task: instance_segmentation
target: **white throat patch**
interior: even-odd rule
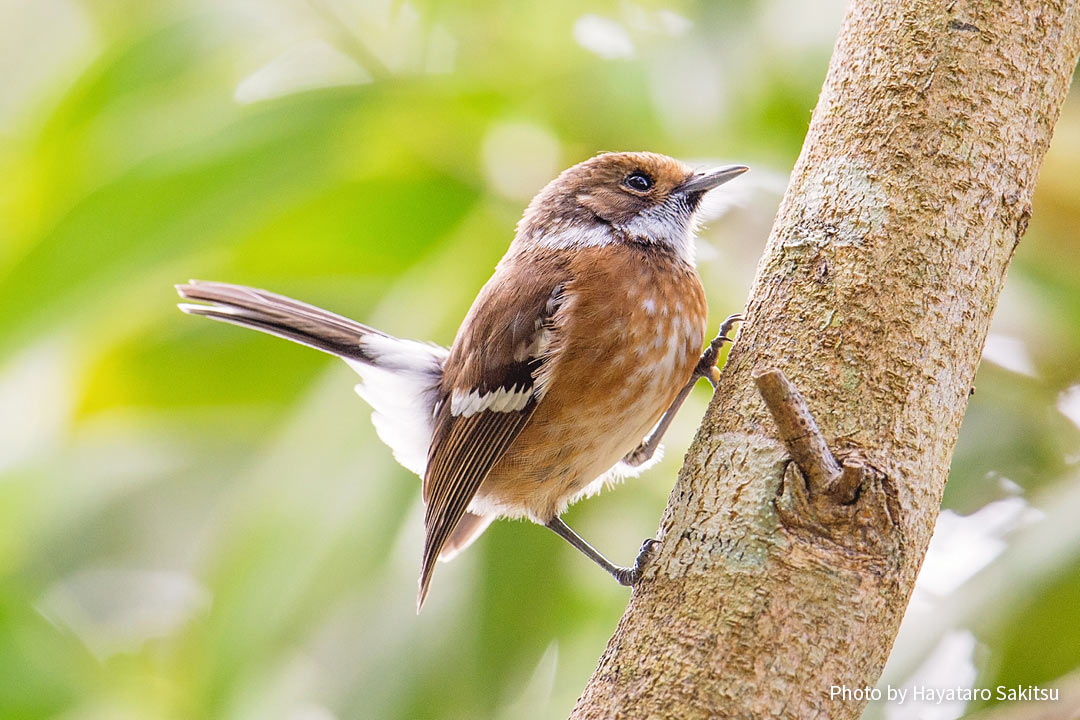
[[[630,236],[669,247],[686,263],[694,268],[696,262],[694,233],[695,225],[693,213],[682,204],[676,206],[669,202],[665,202],[638,213],[628,224],[619,227]]]

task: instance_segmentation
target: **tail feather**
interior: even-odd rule
[[[361,345],[362,340],[369,337],[390,338],[386,334],[337,314],[279,295],[249,287],[222,283],[193,280],[175,287],[182,298],[208,304],[180,303],[180,309],[189,314],[200,315],[269,333],[350,360],[372,364],[376,361]]]
[[[439,561],[450,561],[473,543],[487,528],[495,518],[495,515],[481,515],[466,511],[440,551]]]
[[[442,347],[394,337],[344,317],[296,300],[250,287],[193,280],[176,286],[181,297],[206,304],[181,303],[179,307],[186,313],[203,316],[272,334],[343,358],[362,377],[356,391],[374,408],[372,419],[379,437],[389,446],[400,464],[423,478],[433,429],[433,418],[443,366],[449,351]]]

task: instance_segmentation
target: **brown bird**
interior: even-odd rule
[[[195,281],[176,287],[182,297],[208,304],[180,304],[182,310],[277,335],[343,358],[362,377],[356,391],[372,405],[375,429],[400,463],[423,479],[425,540],[419,584],[418,612],[426,597],[436,559],[449,559],[473,542],[496,517],[525,517],[553,530],[625,585],[635,584],[657,541],[646,540],[633,567],[614,566],[559,518],[569,504],[616,479],[638,474],[653,459],[664,431],[697,380],[706,376],[715,387],[717,354],[737,316],[730,317],[702,355],[707,315],[706,297],[695,267],[694,239],[696,211],[704,194],[748,170],[734,165],[700,173],[665,155],[636,152],[600,154],[568,169],[541,190],[526,209],[513,242],[470,308],[450,349],[391,336],[328,311],[261,290],[229,284]]]

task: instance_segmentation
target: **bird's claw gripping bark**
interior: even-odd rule
[[[742,322],[744,318],[741,314],[733,314],[724,320],[720,327],[719,332],[702,354],[695,372],[697,376],[707,378],[715,386],[718,379],[718,373],[716,366],[723,343],[733,343],[733,339],[727,335],[736,323]]]
[[[618,568],[613,574],[617,581],[624,586],[633,586],[640,580],[642,573],[647,565],[651,562],[660,543],[660,541],[653,538],[647,538],[643,542],[634,563],[631,567]]]

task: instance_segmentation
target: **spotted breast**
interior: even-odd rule
[[[574,254],[566,269],[569,280],[559,290],[559,308],[544,339],[548,353],[559,360],[542,368],[537,381],[543,384],[543,396],[526,427],[479,487],[469,510],[474,513],[525,516],[542,524],[562,513],[570,502],[600,489],[622,457],[642,441],[691,376],[703,344],[706,330],[707,308],[704,292],[695,269],[676,255],[629,243],[588,248]],[[522,258],[520,262],[544,262],[544,258]]]

